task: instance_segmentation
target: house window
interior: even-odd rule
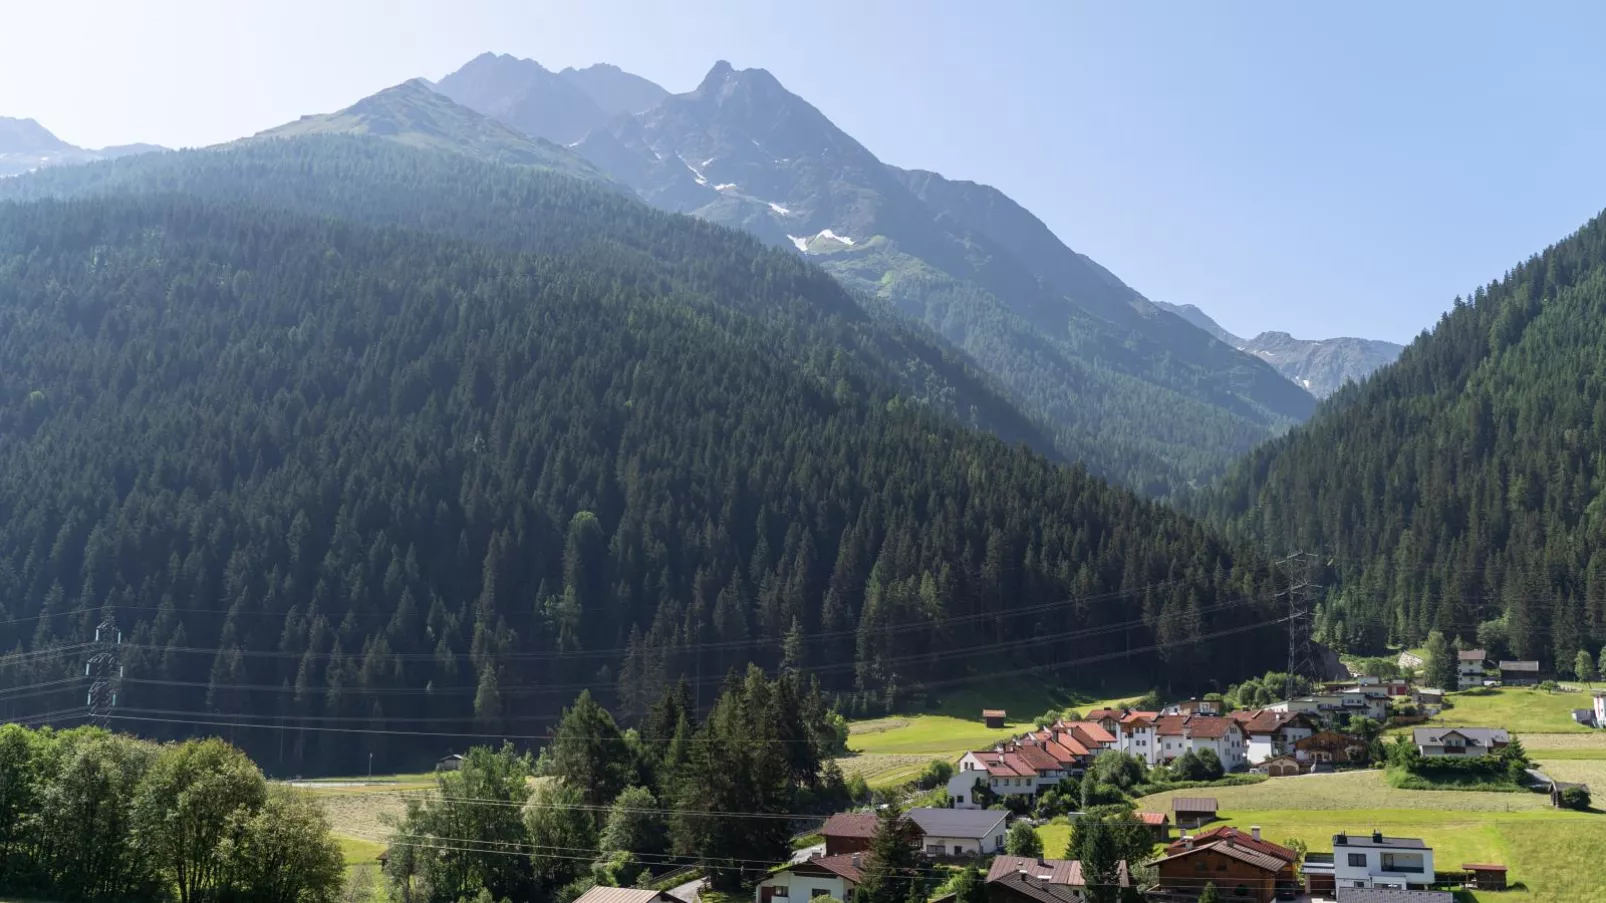
[[[952,849],[952,854],[957,857],[962,855],[964,851],[961,845],[955,844]]]
[[[1358,888],[1362,888],[1366,887],[1366,883],[1363,881],[1357,880],[1352,882],[1352,886]]]
[[[810,899],[823,896],[835,898],[834,897],[829,888],[816,888],[810,891]]]
[[[1352,867],[1367,867],[1367,858],[1366,854],[1349,853],[1348,856],[1348,865]]]
[[[1195,862],[1195,871],[1200,872],[1206,871],[1208,867],[1208,864],[1202,859]]]
[[[772,885],[772,896],[784,898],[789,896],[789,886],[785,885]]]

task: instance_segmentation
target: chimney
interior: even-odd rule
[[[1341,832],[1335,836],[1335,845],[1347,845],[1348,841],[1347,833]]]
[[[1261,839],[1261,830],[1260,826],[1256,825],[1251,827],[1251,836],[1257,841]]]
[[[1186,835],[1182,838],[1185,850],[1192,850],[1194,846],[1194,838]]]
[[[852,857],[851,863],[854,868],[858,868],[861,867],[861,854],[856,852]]]
[[[1380,831],[1375,830],[1372,834],[1372,838],[1373,842],[1381,844],[1383,840],[1383,836]]]

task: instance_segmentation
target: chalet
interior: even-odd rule
[[[1457,673],[1458,689],[1467,689],[1482,686],[1485,679],[1485,670],[1487,655],[1486,650],[1460,650],[1457,655]]]
[[[1356,687],[1336,692],[1320,694],[1273,703],[1265,708],[1275,712],[1301,713],[1318,718],[1329,724],[1334,723],[1340,716],[1351,717],[1362,715],[1381,721],[1387,717],[1388,697],[1381,687],[1372,688]]]
[[[919,828],[923,836],[923,850],[931,856],[983,856],[1002,851],[1005,842],[1007,811],[951,808],[931,808],[917,807],[907,811],[904,816]]]
[[[1522,660],[1503,660],[1498,663],[1501,684],[1505,686],[1529,686],[1538,684],[1541,680],[1540,666],[1538,661]]]
[[[1006,710],[983,709],[981,715],[986,727],[994,729],[1001,729],[1006,727]]]
[[[1477,728],[1415,728],[1413,732],[1413,741],[1423,757],[1458,756],[1477,756],[1488,755],[1506,747],[1510,741],[1508,732],[1503,729]]]
[[[837,901],[850,901],[854,890],[863,880],[863,854],[854,854],[820,857],[784,866],[772,871],[755,886],[754,903],[806,903],[816,897],[827,896]]]
[[[1292,862],[1252,846],[1229,839],[1199,845],[1190,837],[1167,847],[1167,854],[1152,862],[1158,880],[1150,892],[1151,899],[1195,899],[1206,882],[1214,883],[1224,899],[1245,900],[1257,903],[1270,903],[1277,895],[1280,881],[1292,888],[1293,874]]]
[[[985,804],[975,796],[978,784],[994,797],[1033,796],[1042,790],[1057,784],[1067,775],[1079,773],[1089,765],[1098,751],[1115,747],[1116,739],[1097,723],[1056,721],[1053,725],[997,745],[993,749],[970,752],[961,757],[946,789],[955,807],[978,808]]]
[[[1032,858],[1001,855],[993,860],[984,881],[988,903],[1083,903],[1086,882],[1081,872],[1080,863],[1074,860]],[[1119,864],[1118,880],[1120,887],[1131,887],[1125,862]],[[954,903],[954,894],[949,894],[935,898],[931,903]]]
[[[1294,746],[1296,758],[1303,763],[1337,765],[1357,764],[1365,761],[1367,756],[1367,744],[1361,737],[1333,731],[1322,731],[1295,742]]]
[[[1412,697],[1413,701],[1426,709],[1439,710],[1443,707],[1445,696],[1444,689],[1420,687],[1413,690]]]
[[[464,759],[464,755],[452,753],[446,756],[437,761],[436,768],[436,772],[442,772],[457,771],[461,769]]]
[[[679,903],[679,901],[666,892],[647,889],[610,887],[593,887],[576,899],[573,903]]]
[[[1208,797],[1195,798],[1188,797],[1175,797],[1172,801],[1173,819],[1178,828],[1197,827],[1215,820],[1218,810],[1217,799]]]
[[[838,813],[831,816],[822,827],[821,832],[824,843],[826,856],[836,856],[868,851],[872,839],[877,829],[878,819],[874,812],[860,813]]]
[[[1341,894],[1345,888],[1422,888],[1434,882],[1435,874],[1432,849],[1416,838],[1393,838],[1374,831],[1370,835],[1336,834],[1333,838],[1336,884]]]
[[[1098,725],[1114,738],[1114,748],[1139,758],[1151,765],[1158,764],[1158,749],[1154,722],[1161,716],[1158,712],[1133,710],[1097,709],[1088,713],[1087,721]]]

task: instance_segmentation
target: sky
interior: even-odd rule
[[[486,49],[532,58],[552,69],[608,61],[679,91],[693,89],[716,59],[767,69],[887,162],[995,185],[1038,215],[1071,247],[1093,258],[1153,300],[1196,304],[1240,336],[1275,329],[1308,339],[1350,334],[1405,342],[1433,324],[1454,300],[1579,227],[1606,205],[1606,117],[1600,116],[1606,3],[1460,0],[1322,3],[1125,3],[928,0],[819,5],[748,0],[452,0],[337,0],[88,2],[0,0],[0,115],[35,118],[65,140],[88,147],[138,142],[192,147],[234,139],[310,113],[330,111],[414,76],[439,78]]]

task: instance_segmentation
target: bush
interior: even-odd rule
[[[1041,839],[1031,825],[1026,820],[1017,821],[1009,828],[1006,838],[1006,853],[1013,856],[1036,858],[1043,856],[1043,845]]]
[[[1588,810],[1592,803],[1590,791],[1585,787],[1575,786],[1564,789],[1560,794],[1560,802],[1563,808],[1578,810]]]
[[[923,790],[946,785],[953,775],[954,769],[952,764],[942,759],[933,759],[925,767],[917,780],[918,786]]]

